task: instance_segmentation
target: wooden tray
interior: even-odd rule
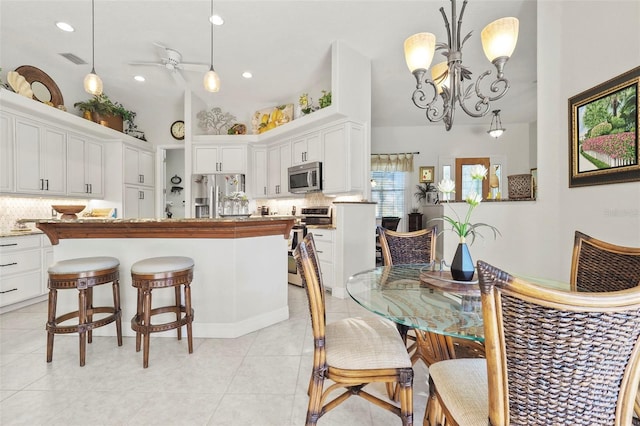
[[[420,274],[420,280],[421,286],[434,288],[458,293],[473,294],[480,294],[479,284],[479,280],[465,281],[457,281],[452,278],[450,271],[425,271]]]

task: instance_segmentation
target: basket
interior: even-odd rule
[[[516,175],[511,175],[507,176],[508,182],[508,199],[529,199],[533,198],[533,186],[532,181],[533,179],[531,174],[520,174]]]

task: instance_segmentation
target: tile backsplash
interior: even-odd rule
[[[58,217],[53,215],[51,205],[89,205],[89,200],[73,199],[56,199],[34,198],[10,197],[0,197],[0,233],[6,233],[15,227],[16,220],[21,219],[40,219]],[[31,229],[36,226],[32,223],[26,223]]]

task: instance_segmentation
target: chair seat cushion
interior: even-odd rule
[[[167,256],[163,257],[157,257],[144,259],[134,263],[131,267],[131,272],[137,274],[152,274],[174,272],[188,269],[194,266],[194,261],[190,257],[178,256]]]
[[[469,426],[486,426],[488,422],[488,387],[486,359],[456,359],[437,362],[429,366],[429,374],[444,405],[458,424]]]
[[[59,261],[55,263],[48,268],[48,273],[53,274],[70,274],[109,269],[119,266],[119,261],[117,258],[105,256],[101,256],[97,257],[93,257],[77,258]]]
[[[412,365],[409,355],[395,324],[387,319],[371,317],[372,318],[349,318],[326,324],[326,358],[328,366],[344,369],[368,369],[401,368],[411,367]]]

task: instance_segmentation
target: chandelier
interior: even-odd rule
[[[485,55],[496,68],[497,76],[489,85],[490,94],[483,94],[481,84],[486,77],[491,74],[491,70],[487,70],[478,77],[474,84],[471,83],[471,71],[462,62],[462,49],[465,43],[471,36],[471,31],[461,40],[461,25],[468,0],[464,0],[458,19],[457,14],[456,0],[451,0],[451,24],[442,6],[440,10],[447,31],[448,43],[436,43],[435,35],[431,33],[417,33],[406,39],[404,45],[406,63],[416,80],[416,87],[412,96],[413,103],[420,109],[424,109],[427,119],[432,122],[444,121],[447,132],[452,128],[457,103],[467,115],[477,118],[485,116],[490,109],[490,103],[503,97],[509,89],[509,82],[504,76],[504,67],[514,50],[517,42],[519,23],[518,18],[508,17],[499,19],[487,25],[481,32],[481,39]],[[446,57],[446,61],[435,64],[431,70],[431,79],[427,74],[436,50],[440,51]],[[442,105],[437,105],[438,97],[442,99]],[[475,101],[475,106],[466,104]],[[465,80],[469,80],[469,84],[465,85]]]

